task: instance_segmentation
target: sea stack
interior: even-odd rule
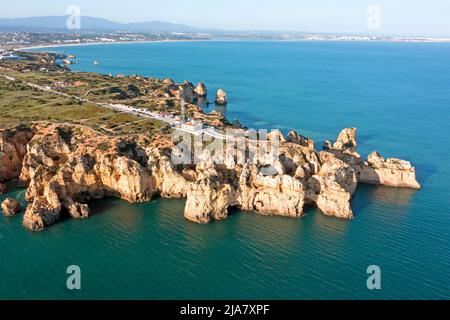
[[[198,97],[206,97],[207,95],[207,89],[204,83],[200,82],[194,90]]]
[[[190,103],[192,103],[194,100],[195,94],[194,90],[194,87],[191,82],[185,81],[179,87],[178,95],[181,100],[182,98],[185,102]]]
[[[409,161],[393,158],[385,159],[378,153],[375,151],[370,154],[365,162],[357,166],[353,166],[357,173],[360,182],[365,183],[393,187],[404,188],[419,189],[422,188],[416,178],[416,173],[415,169]]]
[[[16,200],[9,198],[7,198],[1,205],[1,206],[3,213],[4,216],[13,216],[17,214],[21,211],[21,208],[19,204]]]
[[[217,92],[215,103],[221,105],[226,105],[228,103],[228,99],[227,94],[224,90],[220,89]]]

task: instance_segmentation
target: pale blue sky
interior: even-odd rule
[[[450,0],[313,0],[165,0],[57,0],[44,0],[14,1],[0,0],[0,17],[5,18],[50,15],[64,15],[68,6],[74,4],[81,6],[83,15],[100,17],[122,22],[132,22],[152,20],[161,20],[201,27],[210,27],[234,30],[288,30],[297,31],[369,33],[366,26],[367,16],[366,10],[369,5],[376,4],[381,8],[381,29],[377,32],[384,34],[437,35],[450,35]]]

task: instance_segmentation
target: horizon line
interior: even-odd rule
[[[97,19],[119,24],[126,26],[126,25],[155,22],[183,26],[190,28],[202,30],[205,32],[206,30],[225,33],[225,32],[236,33],[276,33],[320,35],[364,36],[377,37],[399,37],[408,38],[412,37],[423,38],[431,38],[435,39],[442,38],[450,38],[450,34],[434,35],[426,35],[399,33],[385,33],[377,32],[373,33],[360,31],[311,31],[299,30],[277,29],[225,29],[218,27],[210,27],[196,26],[180,22],[175,22],[164,20],[144,20],[129,22],[122,22],[110,18],[86,15],[81,15],[81,18],[88,18]],[[45,18],[55,18],[70,17],[69,13],[61,15],[47,15],[37,16],[11,17],[0,17],[0,20],[15,20],[22,19]],[[87,29],[87,30],[100,32],[108,30],[96,29]],[[147,33],[145,32],[132,31],[135,33]],[[0,28],[0,32],[5,32]],[[116,32],[120,30],[110,30]]]

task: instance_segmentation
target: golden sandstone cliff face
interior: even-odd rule
[[[0,182],[4,182],[8,180],[14,179],[19,177],[21,171],[23,159],[26,153],[26,146],[31,139],[33,135],[32,129],[23,126],[19,126],[13,129],[0,129]]]
[[[337,141],[333,144],[328,141],[325,142],[324,148],[335,155],[340,159],[350,164],[355,171],[359,182],[363,183],[393,187],[400,187],[416,189],[421,189],[421,185],[417,182],[415,169],[410,162],[393,158],[385,159],[375,151],[370,154],[366,161],[362,161],[361,156],[357,153],[356,132],[354,127],[349,129],[344,129],[340,134]]]
[[[29,185],[25,199],[31,203],[25,213],[23,223],[26,228],[33,230],[40,230],[60,219],[61,209],[66,209],[73,218],[86,218],[90,212],[85,204],[88,200],[102,198],[106,196],[115,196],[130,202],[140,202],[150,200],[156,192],[155,181],[147,167],[147,153],[138,145],[138,141],[144,145],[149,142],[114,138],[100,137],[85,129],[51,125],[39,129],[28,145],[20,180]]]
[[[196,165],[174,165],[171,160],[172,141],[170,136],[148,137],[144,136],[114,137],[101,136],[83,127],[49,124],[35,125],[32,129],[2,130],[0,157],[2,181],[20,177],[21,182],[27,185],[26,199],[29,203],[23,218],[23,225],[30,230],[39,231],[58,221],[64,212],[73,218],[87,218],[89,214],[88,200],[114,196],[133,203],[148,201],[156,196],[175,198],[186,198],[185,218],[195,222],[202,223],[228,218],[230,207],[261,214],[300,217],[304,214],[305,207],[315,205],[326,215],[347,219],[353,218],[351,199],[356,189],[358,181],[363,182],[403,187],[418,187],[414,170],[408,162],[392,159],[385,160],[376,154],[371,154],[366,162],[362,162],[356,151],[356,130],[346,129],[335,144],[328,143],[328,150],[319,152],[314,149],[314,142],[294,132],[280,139],[279,157],[274,161],[270,159],[259,159],[240,166],[228,158],[223,164],[215,164],[211,158],[206,158]]]

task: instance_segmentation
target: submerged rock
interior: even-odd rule
[[[228,102],[228,98],[227,94],[224,90],[220,89],[217,92],[215,102],[220,105],[226,105]]]
[[[8,189],[6,185],[2,183],[0,183],[0,195],[7,193]]]
[[[5,199],[1,205],[1,206],[3,213],[3,215],[8,216],[13,216],[19,213],[21,210],[20,204],[15,200],[10,198]]]
[[[65,201],[64,205],[67,209],[71,217],[75,219],[81,219],[88,218],[90,213],[89,207],[87,204],[83,204],[76,202],[75,202],[69,198]]]

